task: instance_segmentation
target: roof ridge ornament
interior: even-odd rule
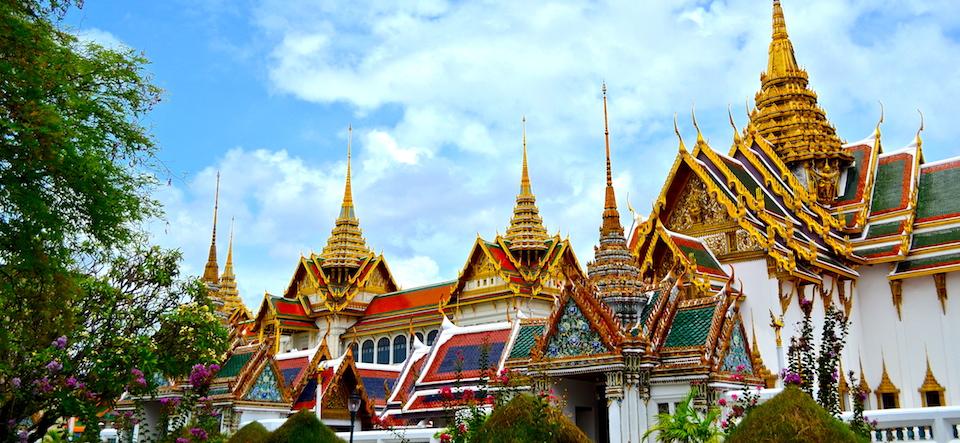
[[[697,138],[696,145],[706,144],[706,142],[699,127],[696,117],[695,112],[695,101],[691,106],[691,117],[693,125],[696,130],[697,134]]]
[[[884,120],[885,113],[884,108],[882,101],[878,100],[880,108],[880,116],[875,128],[875,134],[874,134],[876,138],[880,138],[881,132],[880,128]]]
[[[925,128],[924,120],[924,116],[921,110],[918,107],[917,111],[920,116],[920,125],[916,133],[915,139],[915,143],[918,149],[922,146],[921,132],[923,132]]]
[[[677,114],[675,111],[674,118],[674,131],[679,141],[679,151],[682,152],[686,152],[686,148],[679,130],[678,125]]]

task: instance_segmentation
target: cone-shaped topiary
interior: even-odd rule
[[[228,443],[262,443],[266,441],[270,433],[263,425],[255,421],[246,425],[241,428],[229,438]]]
[[[528,394],[520,394],[504,405],[495,409],[488,418],[477,434],[475,443],[518,443],[533,442],[556,443],[590,443],[589,438],[572,422],[560,411],[541,398]]]
[[[788,386],[779,394],[749,412],[726,439],[726,443],[763,442],[853,442],[858,443],[867,441],[854,434],[849,426],[831,415],[814,401],[810,396],[793,386]]]
[[[265,441],[267,443],[326,443],[330,442],[343,443],[344,441],[336,436],[332,430],[319,421],[315,414],[309,410],[301,410],[301,411],[289,417],[285,423],[277,429],[271,433]]]

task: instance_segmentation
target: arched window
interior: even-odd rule
[[[393,345],[393,363],[397,363],[402,362],[406,359],[407,349],[407,339],[405,335],[401,335],[394,338]]]
[[[363,342],[362,346],[361,361],[365,363],[374,363],[374,344],[373,340],[368,339]]]
[[[359,357],[358,348],[358,343],[354,341],[349,346],[351,352],[354,357],[355,360]]]
[[[385,337],[378,340],[377,345],[377,364],[390,364],[390,339]]]
[[[438,330],[433,330],[429,332],[427,336],[427,340],[426,344],[429,345],[433,345],[436,339],[438,334]]]
[[[425,343],[423,333],[419,332],[418,332],[414,334],[416,335],[416,337],[421,343]]]

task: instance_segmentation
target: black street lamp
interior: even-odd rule
[[[347,407],[350,413],[350,443],[353,443],[353,438],[355,423],[355,419],[358,411],[360,407],[361,399],[359,394],[355,389],[349,396]]]

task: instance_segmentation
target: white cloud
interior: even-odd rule
[[[431,258],[426,256],[416,256],[408,258],[401,258],[388,261],[390,267],[398,284],[404,288],[409,288],[437,282],[447,278],[439,274],[439,267],[435,261]]]
[[[732,103],[739,125],[744,123],[742,103],[753,98],[765,65],[770,31],[769,1],[760,8],[755,0],[651,2],[619,1],[570,4],[507,2],[341,2],[262,0],[252,18],[273,48],[265,59],[271,89],[309,102],[346,104],[359,116],[386,123],[358,132],[353,197],[370,247],[383,250],[397,278],[407,286],[456,276],[477,233],[489,238],[506,228],[519,178],[520,116],[526,114],[532,181],[545,223],[552,232],[569,233],[582,262],[591,259],[602,207],[603,166],[602,111],[598,84],[605,79],[610,87],[610,121],[617,193],[626,224],[626,195],[640,213],[647,213],[676,154],[671,117],[679,112],[681,129],[690,137],[689,110],[695,100],[701,126],[716,149],[725,151],[731,140],[725,109]],[[960,97],[960,62],[948,55],[960,53],[956,37],[960,20],[960,6],[951,1],[785,0],[788,26],[800,63],[810,71],[811,84],[843,138],[858,139],[872,131],[881,99],[886,107],[885,139],[888,149],[909,142],[917,125],[916,107],[927,115],[926,158],[935,159],[957,154],[953,142],[960,134],[960,127],[950,121]],[[288,280],[298,251],[323,247],[342,194],[342,164],[310,165],[281,151],[234,149],[185,188],[170,190],[171,224],[202,266],[205,248],[214,168],[224,170],[224,203],[237,213],[248,270],[238,266],[241,284],[278,291]]]
[[[89,42],[98,44],[103,47],[116,50],[127,49],[129,46],[110,32],[96,28],[87,28],[75,31],[74,34],[81,42]]]

